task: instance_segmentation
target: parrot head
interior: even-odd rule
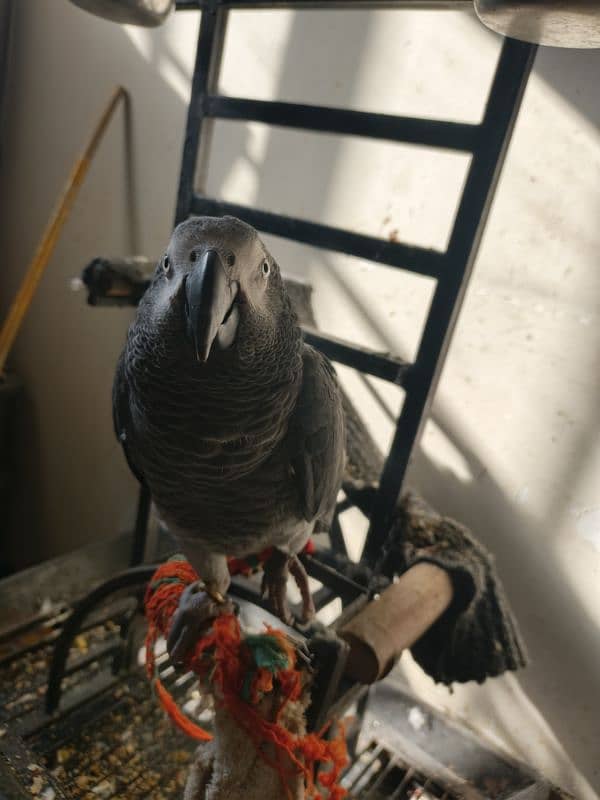
[[[175,228],[165,253],[158,265],[154,280],[139,311],[164,330],[166,326],[184,334],[190,344],[196,360],[203,363],[234,346],[242,333],[267,336],[276,329],[278,318],[288,306],[278,266],[263,244],[254,228],[235,217],[190,217]]]

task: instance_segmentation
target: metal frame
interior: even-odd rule
[[[188,113],[177,202],[176,225],[191,214],[235,215],[263,232],[305,244],[347,254],[433,278],[437,283],[414,364],[390,355],[373,351],[310,329],[305,330],[305,337],[333,360],[401,386],[406,395],[382,474],[364,553],[367,563],[380,567],[384,563],[389,522],[401,490],[409,462],[429,409],[464,296],[537,47],[509,39],[504,41],[481,124],[469,124],[363,112],[292,103],[259,101],[219,95],[218,82],[229,8],[301,8],[416,7],[445,8],[469,7],[469,2],[370,2],[327,0],[179,0],[177,10],[203,9]],[[214,199],[202,194],[214,119],[250,121],[307,130],[366,137],[463,152],[472,156],[447,250],[443,252],[380,239],[321,224]],[[147,491],[143,489],[137,527],[137,550],[131,563],[140,561],[149,502]]]

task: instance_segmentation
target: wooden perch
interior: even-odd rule
[[[373,683],[387,674],[404,650],[412,646],[446,610],[452,601],[453,587],[447,572],[432,564],[424,562],[414,566],[406,572],[377,598],[371,602],[337,633],[351,645],[345,673],[352,679],[365,684]]]

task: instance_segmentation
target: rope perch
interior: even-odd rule
[[[291,798],[290,781],[302,776],[306,789],[306,798],[310,800],[339,800],[348,794],[339,784],[340,774],[348,762],[343,730],[333,739],[324,739],[325,731],[300,735],[293,733],[281,724],[282,714],[288,703],[298,701],[306,690],[305,676],[296,666],[296,651],[283,632],[269,627],[262,634],[244,635],[234,614],[225,614],[215,619],[211,628],[186,658],[184,667],[195,673],[210,690],[218,706],[227,712],[252,743],[262,760],[277,773],[287,798]],[[181,557],[175,557],[158,568],[146,591],[145,606],[148,628],[146,640],[146,669],[161,705],[175,725],[192,738],[206,742],[212,735],[186,717],[159,679],[155,665],[154,651],[157,638],[168,635],[172,617],[178,606],[180,596],[187,585],[197,580],[198,576],[188,562]],[[260,714],[259,706],[266,696],[277,698],[271,720]],[[248,565],[236,562],[230,564],[230,572],[242,572]],[[273,745],[269,754],[265,744]]]

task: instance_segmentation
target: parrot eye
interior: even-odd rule
[[[270,271],[270,267],[267,261],[263,261],[261,269],[262,269],[262,273],[265,277],[269,275]]]
[[[231,267],[235,264],[235,255],[232,253],[228,253],[226,259],[227,265]]]
[[[195,251],[192,251],[190,255],[190,260],[191,262],[195,262],[197,258],[197,255]]]
[[[168,255],[165,255],[163,261],[163,270],[166,275],[169,275],[171,270],[171,263]]]

